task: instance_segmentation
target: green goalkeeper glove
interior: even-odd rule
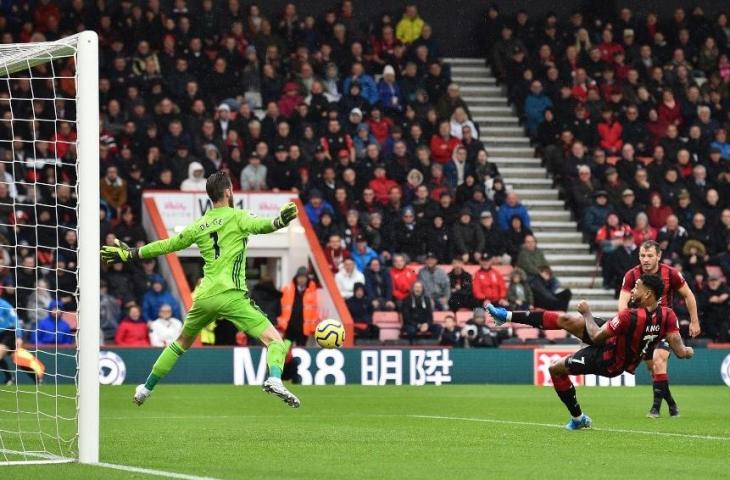
[[[292,221],[296,218],[298,214],[296,205],[292,202],[289,202],[280,208],[280,216],[276,218],[273,223],[276,229],[280,229],[285,227]]]
[[[119,263],[125,263],[131,260],[138,258],[138,249],[129,247],[127,244],[115,238],[114,246],[103,246],[101,250],[101,257],[104,262],[108,264]]]

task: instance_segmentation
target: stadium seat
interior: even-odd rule
[[[433,312],[433,319],[434,323],[441,324],[443,324],[447,316],[454,316],[454,313],[449,311],[435,311],[437,312]]]
[[[515,329],[515,334],[516,332],[517,337],[524,341],[537,339],[539,335],[539,329],[530,327],[525,328],[519,328]]]
[[[545,338],[552,341],[560,340],[564,340],[566,337],[566,332],[563,330],[546,330],[545,332],[544,330]]]
[[[458,311],[456,315],[457,325],[461,327],[462,326],[469,320],[473,317],[473,313],[472,311],[468,311],[464,310],[466,311]]]
[[[379,340],[382,342],[391,341],[395,341],[399,340],[400,336],[400,327],[381,327],[379,333]]]
[[[400,328],[400,320],[397,312],[392,312],[383,311],[379,312],[374,312],[373,317],[373,323],[382,328],[380,329],[396,326],[394,327]]]

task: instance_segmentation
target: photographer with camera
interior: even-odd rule
[[[490,347],[494,348],[498,346],[499,341],[497,332],[486,325],[486,311],[482,308],[476,308],[472,319],[468,320],[462,329],[461,334],[465,348],[485,348]]]

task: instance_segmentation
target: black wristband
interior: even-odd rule
[[[132,247],[131,249],[130,247],[130,258],[133,260],[138,260],[140,259],[140,255],[139,253],[140,249],[136,247]]]
[[[274,219],[272,223],[275,229],[278,230],[283,228],[286,226],[281,218],[282,217],[278,217]]]

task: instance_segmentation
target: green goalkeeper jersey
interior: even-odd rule
[[[150,258],[185,249],[195,243],[199,247],[204,263],[204,279],[194,292],[194,298],[205,298],[232,289],[246,291],[245,272],[246,248],[249,235],[272,233],[275,229],[270,218],[258,218],[246,211],[229,207],[219,207],[208,210],[200,219],[188,226],[179,234],[170,238],[153,242],[142,247],[139,252],[140,258]]]

